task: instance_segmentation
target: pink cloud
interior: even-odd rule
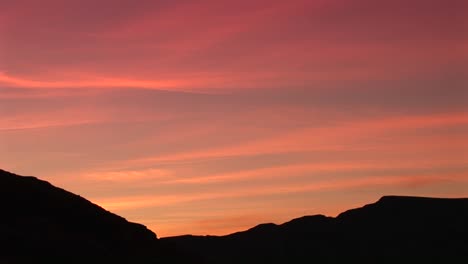
[[[4,168],[48,178],[122,213],[135,213],[143,221],[158,223],[159,214],[170,213],[181,221],[218,232],[215,225],[238,221],[244,226],[259,220],[253,210],[281,201],[286,209],[303,202],[294,213],[300,214],[314,194],[324,200],[324,191],[335,203],[327,201],[331,213],[348,203],[343,193],[354,195],[364,188],[375,196],[385,191],[427,190],[428,194],[467,194],[455,188],[467,186],[466,175],[468,110],[465,103],[466,61],[468,48],[466,1],[382,1],[364,0],[342,1],[279,0],[235,1],[202,0],[198,1],[102,0],[98,1],[19,0],[0,2],[0,159]],[[219,198],[228,202],[235,212],[224,219],[215,211]],[[282,214],[293,217],[292,212],[282,208],[277,214],[267,210],[261,213],[276,219]],[[189,213],[174,213],[177,208],[189,203],[198,205]],[[184,226],[179,222],[171,226],[167,217],[162,229],[171,230]],[[286,200],[284,196],[301,192],[303,200]],[[330,177],[305,177],[316,173]]]
[[[3,69],[4,73],[0,78],[3,84],[30,88],[111,87],[128,87],[177,90],[225,89],[316,86],[319,81],[371,80],[417,78],[431,74],[440,74],[441,69],[449,68],[462,62],[460,57],[458,29],[462,29],[464,17],[459,15],[457,6],[433,3],[439,10],[429,16],[429,7],[421,4],[419,12],[404,8],[407,4],[399,1],[378,6],[370,1],[341,2],[337,1],[244,1],[221,4],[215,1],[182,2],[176,1],[163,5],[144,0],[135,5],[124,0],[119,8],[111,2],[72,2],[66,5],[56,1],[46,1],[40,6],[54,6],[54,15],[50,14],[33,2],[26,0],[24,5],[12,4],[8,11],[9,31],[2,34],[5,40]],[[86,10],[93,10],[86,21],[75,17]],[[352,5],[362,12],[347,12]],[[387,39],[393,32],[400,32],[393,39]],[[110,5],[115,12],[108,13]],[[27,43],[38,43],[35,47]],[[434,41],[434,34],[440,36]]]
[[[252,197],[265,195],[323,191],[336,190],[347,190],[355,188],[360,188],[368,186],[417,186],[431,184],[435,184],[441,182],[453,181],[463,183],[468,182],[468,175],[464,174],[457,174],[448,176],[432,175],[425,175],[373,177],[369,177],[350,179],[332,179],[325,181],[317,181],[309,184],[293,185],[294,184],[285,185],[255,186],[252,188],[233,191],[223,191],[204,193],[181,195],[182,194],[174,195],[150,196],[150,195],[122,197],[102,199],[96,198],[92,200],[107,209],[117,211],[149,207],[171,206],[175,204],[192,202],[204,200],[216,200],[228,198],[243,197]]]
[[[132,161],[130,163],[137,164],[182,161],[202,159],[213,159],[232,156],[247,155],[256,155],[272,153],[279,153],[326,150],[338,151],[352,148],[353,146],[348,144],[360,139],[362,140],[380,134],[389,134],[397,132],[401,130],[408,130],[435,127],[455,125],[463,125],[468,123],[468,115],[465,113],[458,113],[454,114],[447,114],[428,116],[410,116],[382,119],[359,121],[352,121],[335,125],[315,128],[307,128],[294,131],[287,131],[282,135],[264,139],[256,139],[251,142],[247,142],[241,145],[230,146],[219,148],[215,148],[190,152],[180,153],[157,157],[150,157]],[[358,145],[353,145],[358,148],[362,146]],[[426,140],[421,144],[427,144]]]

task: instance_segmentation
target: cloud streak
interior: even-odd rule
[[[180,203],[186,203],[204,200],[214,200],[243,197],[251,197],[276,194],[285,194],[322,191],[339,190],[345,191],[354,188],[359,188],[373,186],[418,186],[435,184],[448,181],[457,182],[465,184],[468,179],[468,175],[464,174],[458,174],[456,175],[444,176],[436,175],[388,176],[384,178],[379,178],[373,177],[353,179],[328,180],[305,185],[276,186],[262,187],[258,187],[228,192],[218,192],[190,195],[183,196],[179,195],[175,196],[148,196],[122,197],[110,199],[94,200],[100,205],[110,210],[125,210],[139,208],[165,206],[169,206]]]
[[[358,80],[373,80],[443,75],[445,71],[464,64],[459,46],[467,41],[463,35],[466,19],[460,11],[467,5],[458,1],[445,2],[439,1],[424,2],[416,1],[407,8],[408,3],[385,1],[380,7],[369,1],[353,1],[344,3],[337,1],[239,1],[221,4],[215,1],[173,1],[169,3],[146,1],[120,1],[117,7],[114,2],[102,1],[98,4],[88,1],[73,1],[66,5],[49,0],[42,3],[43,7],[54,7],[54,14],[50,14],[33,1],[24,1],[20,4],[2,4],[9,15],[3,17],[6,27],[2,33],[4,58],[0,64],[0,83],[17,87],[40,88],[116,87],[177,90],[207,90],[273,87],[277,88],[315,86],[319,83]],[[87,22],[76,15],[86,12]],[[344,12],[351,7],[361,12]],[[114,12],[109,13],[109,5]],[[28,43],[38,43],[34,47]]]
[[[143,163],[168,162],[172,162],[202,159],[215,159],[225,157],[245,155],[258,155],[272,153],[322,151],[328,150],[333,151],[337,151],[351,148],[348,143],[361,139],[367,139],[380,134],[390,134],[400,131],[429,128],[434,127],[442,127],[455,125],[464,125],[468,124],[468,114],[464,113],[457,113],[455,114],[447,114],[428,116],[408,116],[402,117],[361,121],[347,122],[333,126],[319,127],[302,129],[295,131],[289,131],[283,135],[265,139],[256,140],[243,145],[232,146],[221,148],[169,155],[160,157],[148,158],[133,161],[131,162],[136,164]],[[342,138],[344,134],[347,138]],[[361,147],[357,144],[357,148]]]
[[[72,0],[18,0],[0,2],[0,161],[2,168],[27,175],[36,175],[118,211],[130,219],[152,225],[157,233],[174,234],[197,232],[207,234],[226,231],[215,226],[224,223],[233,231],[269,219],[281,221],[307,213],[336,212],[390,193],[437,196],[468,196],[466,177],[468,115],[467,66],[467,2],[460,0],[375,1],[371,0],[329,1],[291,0],[190,1]]]

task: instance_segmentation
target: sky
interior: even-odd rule
[[[235,1],[195,0],[40,0],[0,0],[0,168],[24,175],[33,175],[80,195],[129,220],[145,224],[161,237],[186,234],[220,235],[246,229],[265,222],[281,223],[304,215],[322,214],[334,216],[347,209],[373,202],[384,195],[410,195],[444,197],[468,197],[468,15],[468,2],[461,0],[341,0],[239,0]]]

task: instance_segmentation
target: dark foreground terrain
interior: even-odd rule
[[[180,263],[197,262],[193,258],[189,258],[172,248],[167,248],[157,238],[155,234],[144,226],[136,223],[131,223],[119,216],[115,215],[79,196],[53,186],[49,183],[33,177],[24,177],[0,170],[0,264],[13,263],[135,263],[168,263],[173,262]]]
[[[0,170],[0,263],[42,263],[59,261],[65,263],[224,263],[411,263],[468,263],[468,199],[451,199],[387,196],[372,204],[345,212],[334,218],[319,215],[302,217],[280,225],[263,224],[246,231],[220,237],[210,236],[186,236],[157,239],[155,234],[142,225],[129,222],[78,196],[33,177],[23,177]]]

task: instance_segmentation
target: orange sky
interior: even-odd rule
[[[262,222],[281,222],[307,214],[336,214],[345,209],[371,202],[386,194],[418,195],[451,197],[468,195],[468,3],[462,0],[390,1],[356,0],[265,0],[249,1],[181,0],[141,1],[119,0],[45,1],[16,0],[0,2],[0,167],[20,174],[35,175],[83,196],[128,219],[146,224],[160,236],[191,234],[224,234],[248,228]]]

